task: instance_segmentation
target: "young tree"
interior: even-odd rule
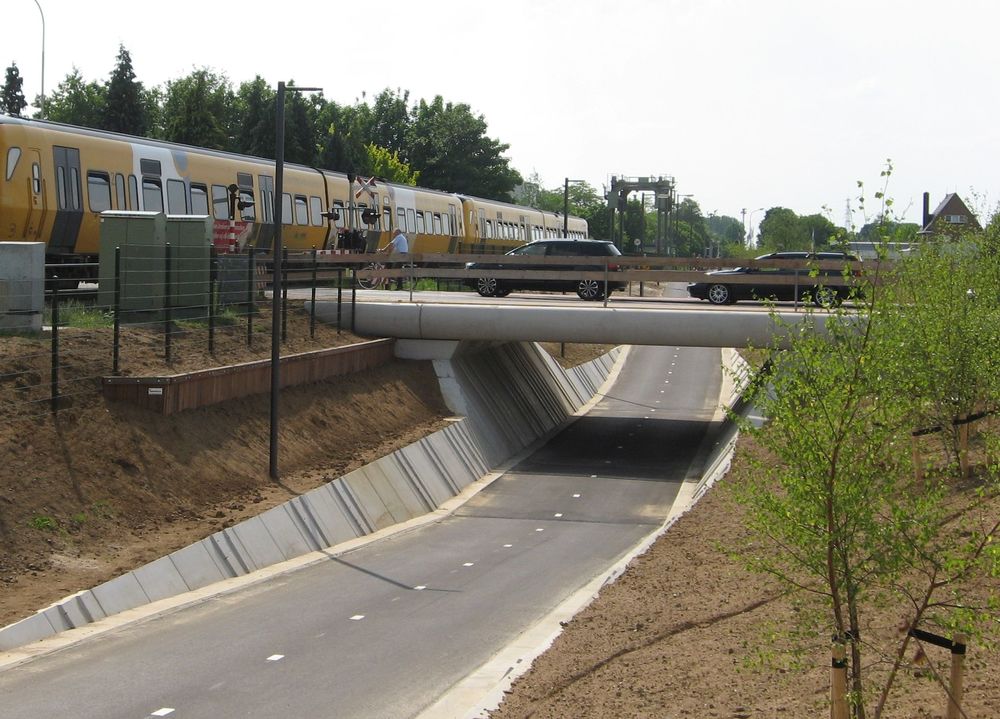
[[[144,136],[151,125],[142,83],[137,82],[130,55],[124,46],[120,45],[115,67],[106,86],[106,99],[103,116],[102,129],[140,136]]]
[[[745,506],[754,542],[737,552],[752,569],[773,574],[798,600],[799,637],[837,636],[850,647],[851,706],[854,717],[883,717],[893,690],[906,676],[912,639],[906,630],[920,626],[973,635],[987,627],[998,606],[996,594],[977,598],[974,582],[1000,573],[1000,550],[992,540],[999,526],[997,515],[984,511],[983,496],[997,494],[997,478],[987,471],[977,492],[961,492],[947,466],[918,480],[912,472],[910,438],[921,409],[931,398],[926,380],[904,380],[911,372],[922,378],[935,370],[920,365],[939,351],[953,358],[941,336],[933,332],[902,346],[899,341],[914,325],[890,310],[898,298],[897,291],[874,285],[860,309],[838,309],[828,319],[810,310],[800,326],[786,328],[787,349],[773,351],[771,372],[757,379],[750,395],[768,421],[761,428],[746,427],[769,453],[736,493]],[[924,264],[918,269],[903,268],[896,281],[935,286],[946,278],[928,272],[954,275],[954,269]],[[924,318],[941,327],[952,314],[933,296],[912,295]],[[996,311],[989,311],[989,322],[965,325],[967,346],[995,341],[995,329],[980,333],[988,323],[996,324]],[[886,606],[895,607],[903,634],[872,619]],[[912,351],[919,342],[931,342],[925,353]]]
[[[23,80],[20,76],[19,70],[16,64],[13,64],[6,69],[6,75],[5,82],[0,93],[0,111],[12,116],[20,117],[22,111],[27,105],[22,89],[23,85]]]

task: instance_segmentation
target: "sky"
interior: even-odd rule
[[[920,222],[923,192],[930,193],[931,210],[950,192],[958,192],[975,213],[990,215],[1000,199],[996,170],[1000,153],[1000,84],[995,81],[1000,4],[991,0],[646,0],[381,0],[377,2],[294,0],[287,2],[181,0],[152,4],[130,0],[2,0],[2,63],[18,65],[29,102],[44,89],[48,95],[77,67],[85,81],[107,81],[121,45],[129,51],[138,80],[152,88],[205,67],[228,78],[234,87],[259,75],[276,87],[279,80],[323,88],[325,98],[345,105],[387,89],[409,91],[411,101],[442,96],[446,102],[465,103],[488,123],[487,135],[509,145],[506,158],[526,179],[536,175],[545,189],[562,188],[565,179],[586,181],[603,194],[613,177],[673,177],[679,195],[691,195],[705,214],[729,215],[756,226],[768,207],[788,207],[802,216],[821,212],[837,225],[862,226],[882,209],[875,192],[885,192],[898,219]]]

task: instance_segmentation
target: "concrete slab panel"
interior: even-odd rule
[[[386,505],[384,500],[372,485],[371,480],[362,467],[342,477],[340,481],[344,487],[349,490],[375,530],[386,528],[397,522],[392,513]]]
[[[285,560],[290,559],[321,548],[320,543],[314,538],[309,537],[303,532],[307,531],[305,527],[300,527],[286,505],[280,505],[260,515],[259,518]]]
[[[243,549],[242,555],[250,569],[261,569],[280,562],[285,559],[277,544],[260,517],[253,517],[225,530],[224,533],[229,537],[237,537]]]
[[[315,516],[313,508],[303,501],[303,497],[299,496],[287,502],[283,505],[294,523],[308,541],[312,551],[323,549],[330,545],[324,529]]]
[[[57,633],[47,617],[39,613],[7,626],[0,630],[0,651],[10,650],[51,636]]]
[[[356,470],[328,485],[336,502],[349,517],[358,530],[360,537],[369,534],[376,530],[374,518],[368,514],[368,510],[347,478],[355,475],[360,481],[367,482],[363,475]]]
[[[188,591],[188,586],[174,563],[168,555],[145,565],[133,571],[133,573],[151,602],[161,599],[178,595]]]
[[[400,450],[398,454],[401,461],[406,464],[413,481],[418,486],[418,490],[435,509],[456,495],[459,487],[451,482],[439,464],[435,463],[432,453],[434,444],[444,439],[432,441],[426,439]]]
[[[169,556],[189,590],[194,590],[225,579],[228,575],[224,574],[219,568],[202,540],[202,541],[176,551]]]
[[[395,494],[404,505],[407,518],[417,517],[434,510],[436,506],[428,492],[421,484],[419,478],[413,468],[405,459],[404,455],[398,451],[377,461],[370,466],[371,470],[382,472],[385,476]]]
[[[92,594],[90,590],[84,590],[68,597],[43,610],[53,626],[62,630],[83,626],[106,616]]]
[[[92,593],[106,615],[110,616],[148,603],[149,599],[134,574],[130,572],[93,588]]]
[[[375,461],[362,469],[372,488],[376,493],[395,523],[406,521],[425,512],[413,509],[421,504],[412,489],[408,486],[397,463],[390,456]]]
[[[332,483],[313,490],[298,498],[304,505],[308,506],[312,515],[322,528],[324,537],[330,546],[362,536],[366,533],[354,518],[348,514],[332,488]]]

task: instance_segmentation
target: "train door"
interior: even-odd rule
[[[57,254],[71,254],[74,250],[83,217],[80,172],[80,158],[79,149],[66,147],[54,146],[56,212],[49,244],[49,252]]]
[[[273,176],[262,174],[258,176],[260,191],[260,197],[261,205],[259,215],[259,231],[255,247],[271,250],[275,234],[274,215],[275,200],[274,189],[274,180]],[[253,190],[251,177],[247,185],[246,178],[250,176],[239,173],[240,181],[241,195],[249,191],[251,203]],[[248,217],[244,214],[242,219],[253,222],[254,217]],[[287,224],[291,218],[285,216],[282,223]]]
[[[25,225],[23,237],[28,241],[40,241],[42,237],[42,231],[46,216],[47,207],[45,201],[41,171],[41,159],[40,150],[31,147],[26,153],[25,159],[30,163],[29,197],[27,221]]]

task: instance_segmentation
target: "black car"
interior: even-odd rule
[[[567,264],[547,264],[488,262],[466,264],[466,270],[505,270],[584,271],[590,272],[603,271],[603,261],[584,263],[579,257],[617,257],[622,254],[612,242],[592,240],[548,239],[531,242],[506,253],[503,257],[566,257]],[[483,297],[503,297],[516,290],[575,291],[583,300],[602,300],[605,295],[605,282],[600,279],[580,279],[568,274],[565,279],[475,277],[465,280],[466,284],[477,290]],[[608,281],[607,293],[625,288],[625,281]],[[615,264],[608,264],[610,272],[617,272],[620,268]]]
[[[720,305],[732,304],[739,300],[757,300],[768,299],[780,301],[791,301],[809,298],[818,306],[827,306],[841,301],[850,295],[852,288],[847,286],[817,284],[823,277],[842,278],[843,269],[820,269],[817,276],[810,276],[809,270],[802,267],[804,262],[836,260],[847,262],[860,262],[860,257],[842,252],[831,252],[784,251],[758,256],[755,260],[782,260],[795,261],[794,266],[784,267],[779,265],[757,268],[741,267],[708,272],[704,281],[689,284],[687,289],[690,296]],[[732,282],[731,277],[744,276],[754,278],[752,283]],[[778,278],[791,278],[797,273],[802,282],[774,282]]]

